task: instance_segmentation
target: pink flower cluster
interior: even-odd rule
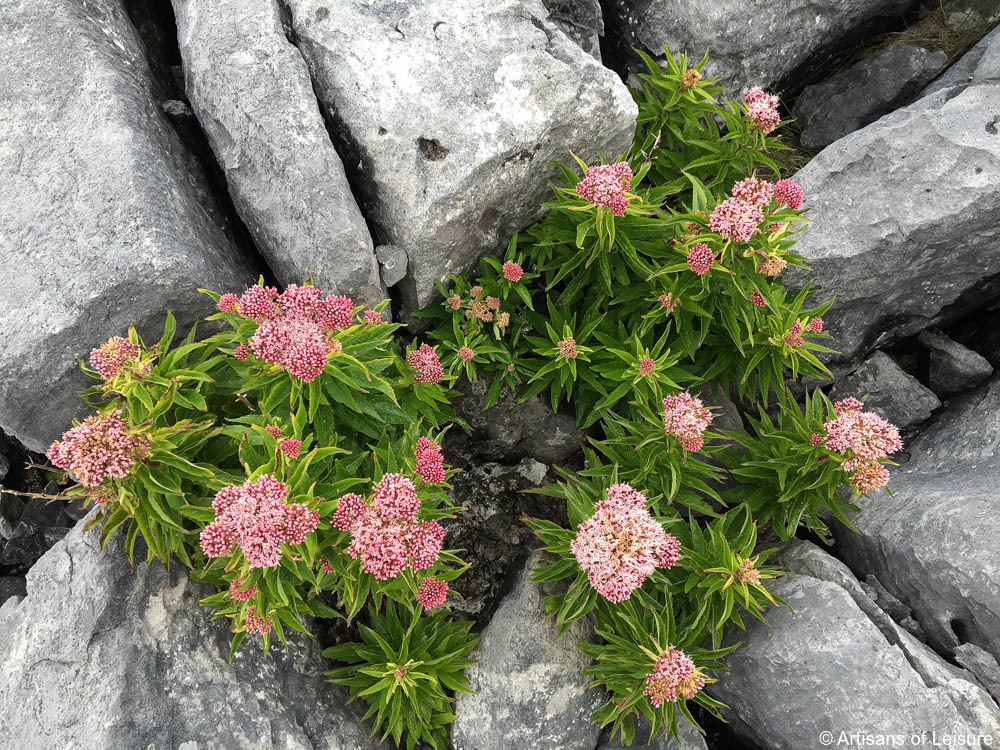
[[[443,368],[436,352],[433,347],[425,343],[418,348],[409,352],[406,357],[407,363],[416,370],[415,382],[420,383],[436,383],[440,381],[444,374]]]
[[[705,686],[705,681],[693,661],[680,650],[670,647],[657,657],[653,671],[646,676],[646,687],[643,693],[649,698],[653,706],[658,708],[664,702],[675,703],[679,697],[690,699]]]
[[[269,633],[272,628],[272,620],[270,616],[265,617],[261,617],[255,608],[249,608],[246,613],[244,622],[247,633],[256,633],[262,635]]]
[[[687,264],[691,270],[700,276],[706,273],[712,266],[715,260],[715,256],[708,246],[704,243],[700,243],[690,250],[687,259]]]
[[[735,184],[729,197],[715,208],[709,220],[709,226],[711,230],[725,237],[730,237],[740,242],[748,242],[758,231],[765,217],[765,210],[774,200],[779,205],[787,205],[796,210],[802,207],[803,199],[803,189],[790,179],[781,180],[774,185],[765,180],[749,177]]]
[[[522,268],[518,263],[512,261],[508,261],[503,264],[502,269],[503,275],[505,279],[511,282],[519,282],[523,276],[524,272]]]
[[[672,292],[659,295],[658,300],[661,306],[669,316],[679,304],[680,300],[674,296]]]
[[[81,485],[95,487],[108,479],[120,479],[125,477],[136,463],[149,454],[149,437],[129,433],[129,426],[120,409],[115,409],[103,414],[94,414],[64,433],[61,440],[53,442],[45,455],[56,467],[72,471]]]
[[[353,537],[347,551],[349,555],[361,561],[364,570],[379,580],[387,580],[395,577],[408,567],[415,571],[432,567],[439,556],[444,536],[444,529],[435,521],[420,522],[417,518],[420,503],[412,482],[399,474],[387,474],[375,485],[371,506],[358,494],[344,495],[330,523],[337,529],[350,532]]]
[[[416,466],[415,471],[426,484],[437,484],[445,481],[446,475],[444,467],[444,459],[439,446],[436,442],[424,437],[420,437],[415,448]]]
[[[878,490],[887,485],[889,480],[889,471],[878,461],[902,449],[902,442],[897,428],[876,414],[863,411],[863,404],[853,397],[834,403],[836,419],[828,421],[823,425],[826,433],[823,443],[826,448],[846,456],[842,466],[845,471],[852,473],[851,482],[859,494]]]
[[[760,86],[749,89],[744,95],[744,100],[747,106],[747,115],[753,124],[752,129],[765,135],[772,132],[781,121],[780,115],[777,110],[779,103],[779,97],[765,93]]]
[[[656,568],[671,568],[680,557],[680,542],[666,531],[649,513],[644,495],[626,484],[616,484],[609,488],[605,499],[595,504],[595,513],[578,527],[576,536],[570,546],[581,568],[587,572],[591,586],[611,602],[620,602],[628,599],[632,594]]]
[[[704,441],[703,433],[712,422],[712,415],[709,408],[703,406],[702,401],[685,392],[675,396],[668,396],[663,399],[664,411],[664,429],[667,436],[673,435],[677,436],[683,449],[690,452],[697,451],[703,447]]]
[[[329,354],[342,348],[340,342],[331,338],[333,332],[352,323],[353,302],[348,296],[323,296],[323,291],[311,286],[290,285],[280,295],[274,287],[256,285],[247,289],[239,298],[230,293],[221,296],[217,306],[223,312],[237,314],[255,321],[260,325],[248,345],[242,343],[233,354],[239,359],[246,359],[250,350],[262,360],[279,366],[303,382],[311,382],[324,371]]]
[[[612,165],[597,165],[588,167],[585,178],[577,183],[576,189],[580,198],[589,202],[594,205],[601,206],[608,208],[617,216],[624,216],[629,200],[626,192],[631,188],[631,182],[634,176],[627,162],[619,162]]]
[[[108,381],[113,379],[128,362],[135,360],[140,356],[141,351],[139,346],[122,337],[115,336],[110,338],[100,347],[91,351],[89,359],[91,365],[104,380]]]
[[[238,577],[231,582],[230,591],[231,600],[243,602],[249,601],[259,590],[255,583],[244,590],[240,590],[246,580],[242,577]]]
[[[573,337],[570,336],[557,343],[557,348],[560,356],[566,359],[575,359],[578,355],[577,345]]]
[[[431,577],[425,577],[418,588],[417,600],[426,610],[430,610],[445,603],[448,590],[448,584],[444,581],[439,581]]]
[[[639,375],[644,377],[652,373],[656,367],[656,361],[650,358],[643,358],[639,360],[638,367]]]
[[[286,501],[288,490],[286,485],[272,476],[264,474],[255,481],[249,480],[242,485],[226,487],[218,492],[212,504],[216,519],[203,529],[200,536],[202,550],[208,557],[217,558],[230,554],[234,545],[239,547],[251,568],[273,567],[282,560],[282,544],[302,544],[309,533],[317,528],[320,513],[299,503],[289,505]]]

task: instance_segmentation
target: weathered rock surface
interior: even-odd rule
[[[901,14],[917,4],[911,0],[791,0],[779,3],[739,0],[718,0],[709,4],[693,0],[614,0],[607,5],[626,37],[626,46],[644,48],[655,55],[661,55],[664,43],[675,53],[686,51],[696,61],[710,50],[709,75],[722,75],[722,82],[731,96],[741,93],[749,86],[775,84],[785,80],[812,57],[848,45],[857,39],[862,30],[880,26],[898,19]]]
[[[651,750],[707,750],[707,745],[703,735],[683,718],[678,717],[678,730],[679,740],[669,735],[665,736],[661,731],[649,744],[645,743],[649,736],[649,723],[643,718],[637,722],[637,731],[635,739],[631,747],[637,750],[644,748]],[[618,738],[611,739],[606,731],[601,733],[601,739],[595,750],[628,750]]]
[[[456,413],[467,421],[472,428],[477,454],[499,461],[531,457],[546,464],[559,463],[579,452],[586,434],[576,426],[575,418],[570,414],[553,412],[547,401],[538,396],[521,403],[515,394],[505,387],[496,404],[484,411],[490,383],[481,379],[475,383],[463,380],[456,385],[461,394],[453,402]]]
[[[769,627],[755,620],[749,622],[743,646],[726,659],[731,669],[709,688],[711,694],[733,708],[725,714],[736,730],[760,747],[782,750],[822,747],[821,732],[830,732],[835,742],[841,732],[877,735],[929,732],[991,736],[994,743],[1000,741],[1000,710],[967,673],[950,665],[898,627],[868,599],[846,567],[811,544],[803,543],[780,560],[788,569],[801,571],[776,580],[769,588],[792,605],[794,613],[783,607],[768,612]]]
[[[30,750],[79,747],[113,750],[197,748],[230,749],[370,750],[378,746],[354,710],[345,706],[347,692],[323,680],[320,647],[307,639],[291,639],[288,653],[278,644],[265,659],[257,644],[248,639],[230,665],[228,629],[198,603],[211,591],[187,578],[178,564],[168,573],[159,565],[138,564],[133,573],[117,542],[103,554],[96,549],[97,533],[82,536],[79,526],[44,556],[28,575],[28,597],[3,607],[3,636],[0,640],[0,709],[5,717],[0,727],[0,747]]]
[[[919,343],[929,350],[929,382],[932,389],[944,399],[971,390],[986,380],[993,374],[993,367],[983,356],[958,343],[937,329],[925,329],[918,337]]]
[[[538,552],[529,559],[511,590],[482,634],[482,638],[471,657],[479,661],[466,671],[475,694],[459,694],[456,703],[457,718],[452,730],[453,750],[499,750],[507,748],[522,750],[593,750],[598,743],[599,727],[590,723],[590,715],[605,699],[599,691],[585,689],[590,679],[580,673],[590,661],[576,646],[577,639],[593,637],[591,628],[582,620],[575,623],[561,640],[556,639],[558,631],[553,621],[546,620],[543,593],[538,585],[526,583],[530,569],[539,563]]]
[[[224,173],[235,206],[279,282],[285,285],[304,282],[308,270],[317,287],[372,303],[383,300],[372,241],[364,219],[352,195],[342,163],[330,140],[318,107],[309,73],[299,50],[286,39],[277,0],[173,0],[187,94]]]
[[[828,394],[831,399],[835,401],[852,396],[860,399],[867,396],[866,406],[901,429],[913,427],[929,418],[931,413],[942,404],[935,394],[902,368],[889,355],[877,350],[853,372],[838,380]]]
[[[808,148],[821,148],[873,122],[911,100],[944,66],[948,58],[944,52],[927,49],[903,43],[894,43],[881,52],[858,63],[818,84],[806,87],[797,99],[793,112],[802,129],[801,144]]]
[[[603,15],[599,0],[542,0],[552,20],[575,42],[585,51],[599,61],[601,60],[600,39],[605,33]]]
[[[88,384],[77,368],[76,359],[136,322],[147,335],[162,323],[165,310],[172,309],[184,327],[211,307],[198,288],[237,288],[256,276],[221,230],[199,169],[189,160],[151,92],[148,68],[140,41],[118,0],[11,0],[0,5],[0,53],[6,70],[0,81],[0,201],[0,253],[6,281],[0,303],[0,424],[33,450],[44,450],[82,409],[75,392]]]
[[[637,107],[620,79],[575,44],[549,17],[540,0],[475,0],[458,5],[447,0],[423,0],[418,3],[378,3],[350,0],[332,5],[326,0],[288,0],[295,35],[338,134],[347,169],[367,191],[361,206],[384,242],[401,246],[409,256],[409,270],[401,286],[404,303],[411,308],[423,306],[436,294],[434,281],[464,270],[482,254],[500,247],[514,231],[533,221],[551,190],[546,181],[554,174],[548,160],[568,161],[570,148],[587,161],[596,161],[599,150],[612,159],[630,144]]]
[[[950,88],[961,89],[971,84],[1000,78],[1000,27],[994,29],[935,80],[925,89],[922,95],[926,96]]]
[[[869,351],[886,342],[915,334],[927,326],[958,318],[983,301],[977,287],[1000,271],[1000,227],[995,218],[1000,206],[1000,127],[994,123],[1000,103],[1000,81],[972,85],[950,97],[954,90],[921,99],[830,145],[794,177],[804,188],[812,220],[795,249],[806,257],[823,291],[813,298],[818,301],[836,296],[837,302],[827,317],[829,331],[837,337],[842,362],[857,362]],[[804,283],[807,273],[796,271],[785,280],[793,286]]]
[[[989,385],[953,401],[937,415],[933,425],[906,447],[911,459],[893,472],[890,484],[893,496],[883,493],[859,502],[861,510],[851,518],[861,534],[841,530],[836,538],[843,557],[859,575],[873,574],[886,588],[912,609],[927,635],[930,645],[947,654],[963,643],[973,643],[1000,659],[1000,564],[994,540],[1000,537],[1000,518],[996,512],[1000,482],[1000,381],[994,379]]]

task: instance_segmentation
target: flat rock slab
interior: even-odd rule
[[[296,47],[286,38],[277,0],[172,0],[183,62],[186,92],[224,174],[234,205],[281,285],[301,284],[309,273],[316,286],[331,293],[352,296],[370,304],[384,299],[370,233],[350,189],[343,166],[327,132],[304,60]]]
[[[286,653],[278,641],[266,658],[251,636],[229,665],[229,631],[223,621],[210,621],[210,611],[199,606],[198,600],[215,592],[188,579],[178,563],[168,573],[158,564],[138,564],[133,572],[120,549],[121,536],[103,553],[97,549],[97,532],[81,535],[82,522],[34,566],[28,575],[26,599],[9,599],[0,613],[0,707],[0,747],[30,750],[57,748],[100,748],[104,750],[195,750],[373,750],[378,747],[352,707],[346,707],[347,691],[324,680],[322,672],[330,668],[316,642],[294,636]]]
[[[472,0],[459,4],[446,0],[375,3],[358,0],[288,0],[294,33],[339,136],[346,167],[365,190],[361,207],[377,229],[379,242],[401,246],[410,258],[407,276],[400,286],[406,307],[424,307],[437,293],[433,282],[463,271],[485,252],[500,249],[512,234],[539,216],[540,204],[552,195],[547,181],[555,174],[548,160],[570,161],[570,149],[592,164],[600,152],[613,161],[631,142],[637,109],[621,80],[567,37],[539,0]]]
[[[806,87],[797,99],[793,112],[802,130],[801,143],[805,148],[821,148],[856,130],[867,125],[912,99],[942,68],[949,59],[944,52],[902,43],[894,43],[879,53],[863,60],[818,84]]]
[[[1000,561],[995,540],[1000,537],[1000,517],[997,512],[1000,489],[1000,381],[994,379],[989,385],[952,402],[936,416],[935,423],[907,447],[911,459],[891,474],[892,497],[883,492],[859,503],[861,510],[850,519],[862,533],[839,532],[837,538],[844,557],[859,574],[873,574],[891,593],[911,608],[927,635],[930,643],[945,654],[965,643],[972,643],[1000,659]]]
[[[912,0],[784,0],[780,2],[737,0],[611,0],[607,8],[616,21],[627,48],[640,47],[659,57],[665,43],[675,54],[686,50],[696,62],[710,52],[709,75],[720,76],[729,95],[739,95],[749,86],[781,83],[813,56],[851,46],[863,30],[897,22],[901,15],[918,4]]]
[[[768,588],[788,601],[795,613],[784,607],[771,609],[767,615],[769,626],[750,619],[741,647],[726,659],[730,672],[720,674],[708,692],[733,708],[723,713],[738,733],[757,745],[774,750],[796,750],[836,745],[842,734],[890,735],[920,733],[988,735],[993,743],[1000,742],[1000,710],[967,672],[952,667],[895,625],[869,601],[862,607],[865,595],[847,567],[812,545],[781,561],[791,569],[804,571],[777,579]]]
[[[466,671],[475,694],[459,694],[456,703],[457,719],[452,728],[452,745],[455,750],[594,750],[601,729],[590,722],[590,716],[606,699],[600,691],[585,689],[591,679],[581,674],[591,661],[575,646],[578,639],[595,637],[585,620],[576,621],[562,639],[556,640],[558,630],[553,621],[546,619],[542,587],[526,582],[531,568],[539,564],[537,551],[529,559],[510,592],[482,633],[482,639],[471,656],[478,661]]]
[[[859,362],[867,352],[887,342],[915,334],[926,327],[962,316],[984,300],[976,292],[982,282],[1000,272],[1000,151],[1000,125],[994,122],[1000,109],[1000,80],[939,92],[895,112],[827,147],[794,177],[804,189],[811,221],[796,247],[813,269],[812,275],[797,270],[786,274],[789,286],[801,285],[814,274],[822,291],[813,298],[818,302],[836,296],[836,303],[826,317],[828,330],[837,337],[841,362]]]
[[[0,83],[0,260],[6,281],[0,303],[0,424],[32,450],[43,451],[82,409],[75,392],[91,383],[78,371],[76,361],[112,335],[123,335],[133,322],[147,335],[161,327],[167,309],[173,310],[183,328],[211,308],[210,300],[196,291],[200,287],[236,289],[257,275],[224,236],[199,168],[190,161],[152,93],[150,77],[141,42],[118,0],[9,0],[0,4],[0,56],[5,61]]]

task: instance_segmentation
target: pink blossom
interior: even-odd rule
[[[377,325],[383,323],[381,313],[372,309],[368,309],[364,311],[364,321],[366,325]]]
[[[454,311],[460,310],[461,304],[461,298],[458,294],[454,294],[447,298],[446,302],[450,308]]]
[[[890,478],[889,470],[875,459],[863,459],[854,457],[846,459],[841,466],[847,472],[854,472],[849,481],[859,495],[877,491],[888,485]]]
[[[134,465],[148,455],[150,446],[148,436],[130,434],[128,424],[119,408],[103,414],[99,413],[86,418],[81,424],[70,429],[63,434],[62,440],[53,442],[45,455],[56,467],[72,471],[81,485],[95,487],[108,479],[120,479],[128,475]]]
[[[330,341],[320,325],[306,318],[283,318],[274,320],[266,320],[257,328],[250,345],[256,356],[272,364],[278,365],[303,382],[310,382],[320,375],[325,368],[330,347]]]
[[[731,193],[734,198],[754,206],[761,207],[768,205],[771,201],[775,189],[770,182],[753,177],[749,177],[733,185]]]
[[[675,298],[672,292],[665,294],[661,294],[658,299],[659,302],[668,315],[671,314],[679,303],[679,299]]]
[[[577,184],[576,189],[580,198],[594,205],[608,207],[616,216],[624,216],[629,200],[626,192],[631,188],[631,181],[634,175],[626,162],[620,162],[612,165],[597,165],[588,167],[586,171],[586,177]]]
[[[434,521],[423,521],[419,525],[409,527],[408,531],[407,540],[410,567],[415,571],[432,567],[437,561],[441,550],[445,532],[442,526]]]
[[[495,312],[499,309],[500,305],[500,300],[493,296],[488,295],[485,299],[485,303],[488,309]]]
[[[826,422],[824,426],[826,433],[825,445],[829,449],[842,454],[851,453],[852,457],[875,460],[886,457],[902,448],[902,443],[897,428],[873,412],[863,412],[857,399],[849,399],[837,403],[835,407],[837,418]]]
[[[429,484],[435,484],[443,482],[447,476],[444,467],[444,458],[437,443],[425,437],[420,437],[415,448],[416,465],[415,472],[420,475],[423,481]]]
[[[361,495],[351,493],[340,498],[335,512],[330,521],[333,527],[341,531],[351,531],[362,519],[369,509]]]
[[[706,244],[698,243],[689,253],[687,259],[687,264],[691,270],[700,276],[706,273],[713,265],[715,258],[713,253]]]
[[[444,372],[438,356],[433,347],[425,343],[418,348],[409,352],[406,357],[407,363],[416,371],[415,382],[420,383],[438,383],[443,376]]]
[[[822,318],[814,318],[808,323],[807,330],[813,333],[821,333],[824,328],[824,323]]]
[[[278,295],[277,288],[255,285],[245,290],[238,303],[238,309],[241,315],[259,322],[279,317],[283,313],[275,301]]]
[[[704,687],[705,681],[693,661],[680,650],[670,647],[657,657],[653,671],[646,676],[646,687],[643,693],[649,698],[653,706],[658,708],[664,702],[676,702],[679,697],[690,699]]]
[[[122,337],[115,336],[110,338],[100,347],[91,351],[89,360],[91,365],[104,380],[108,381],[113,379],[128,362],[135,360],[140,356],[141,351],[139,346]]]
[[[344,296],[330,296],[324,297],[321,291],[311,286],[289,285],[277,301],[287,317],[311,321],[326,331],[333,331],[350,325],[354,304],[351,298]]]
[[[502,269],[503,275],[505,279],[512,282],[519,282],[523,276],[524,272],[522,268],[518,263],[512,261],[508,261],[503,264]]]
[[[457,354],[458,358],[464,362],[470,362],[474,358],[475,354],[474,350],[468,347],[464,346],[458,350]]]
[[[646,376],[653,372],[656,367],[656,361],[650,358],[641,358],[638,365],[639,376]]]
[[[251,585],[245,590],[241,591],[240,588],[246,579],[240,577],[233,580],[230,587],[230,595],[232,600],[243,602],[249,601],[258,591],[256,584]]]
[[[792,324],[792,325],[789,331],[784,334],[782,340],[785,346],[795,348],[804,345],[805,341],[801,334],[803,330],[802,325],[797,321]]]
[[[790,179],[778,180],[774,187],[774,198],[779,205],[785,205],[794,210],[800,209],[803,203],[804,197],[804,191],[797,183]]]
[[[240,360],[245,360],[250,352],[246,343],[241,343],[234,349],[233,354],[234,357]]]
[[[324,573],[329,574],[333,574],[334,570],[325,557],[320,559],[320,566]]]
[[[767,303],[765,299],[758,290],[754,288],[751,295],[750,300],[753,305],[757,307],[766,307]]]
[[[277,447],[280,452],[289,458],[293,459],[297,459],[300,455],[301,441],[296,439],[288,438],[279,442]]]
[[[581,568],[587,572],[591,586],[612,603],[627,600],[631,595],[657,567],[670,568],[679,560],[680,544],[676,538],[666,533],[661,524],[651,517],[647,508],[645,496],[628,485],[618,483],[607,490],[606,499],[596,503],[594,514],[580,525],[570,547]]]
[[[709,225],[711,230],[725,237],[730,237],[742,242],[748,242],[758,230],[759,225],[764,219],[763,213],[760,208],[735,198],[728,198],[715,208],[710,218]]]
[[[256,633],[262,635],[269,633],[272,628],[272,620],[270,616],[265,617],[261,617],[255,608],[251,608],[247,610],[245,617],[245,627],[247,633]]]
[[[825,439],[823,436],[816,433],[813,433],[810,438],[810,444],[815,447],[823,444]]]
[[[217,303],[217,309],[225,313],[239,313],[239,299],[235,293],[226,293],[221,295]]]
[[[704,444],[703,434],[712,421],[712,415],[709,408],[703,406],[702,401],[685,392],[675,396],[669,396],[663,399],[664,411],[664,429],[667,436],[673,435],[677,436],[683,449],[690,452],[700,450]]]
[[[384,475],[374,487],[372,508],[380,517],[383,521],[390,522],[402,520],[415,520],[420,507],[420,502],[413,483],[409,478],[397,473],[389,473]]]
[[[557,346],[560,356],[566,359],[575,359],[578,355],[577,346],[573,337],[570,336],[557,343]]]
[[[752,123],[752,129],[765,135],[771,133],[781,121],[780,115],[777,110],[779,103],[778,97],[766,93],[759,87],[754,87],[745,93],[744,100],[747,105],[747,114]]]
[[[282,555],[281,544],[301,544],[309,532],[315,530],[319,519],[318,511],[309,509],[301,504],[288,505],[286,501],[288,489],[284,483],[269,475],[263,475],[254,481],[247,480],[243,485],[222,488],[212,503],[216,519],[201,531],[201,547],[208,557],[223,557],[237,545],[252,568],[272,567],[280,562]]]
[[[419,587],[417,595],[417,601],[427,610],[433,609],[445,603],[448,589],[448,584],[444,581],[439,581],[431,577],[425,577]]]
[[[275,425],[267,425],[265,428],[266,432],[277,440],[281,438],[283,434],[283,432],[281,428]]]

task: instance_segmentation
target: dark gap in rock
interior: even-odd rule
[[[995,367],[1000,367],[1000,289],[997,294],[991,295],[987,300],[970,312],[939,327],[951,338],[983,356]],[[983,283],[989,287],[1000,287],[1000,278],[994,277]]]
[[[349,186],[366,223],[375,247],[392,242],[382,227],[374,218],[377,201],[377,189],[373,181],[364,175],[371,172],[371,165],[365,165],[365,156],[361,146],[353,136],[350,129],[334,109],[325,106],[318,82],[308,63],[308,57],[302,52],[302,42],[295,33],[294,16],[290,7],[285,0],[278,0],[278,2],[286,37],[290,43],[297,48],[307,66],[318,110],[323,120],[331,143],[338,154],[344,167]],[[394,311],[399,309],[394,301]]]
[[[209,213],[217,220],[240,253],[263,275],[266,284],[276,285],[274,275],[232,202],[225,175],[196,117],[177,118],[168,116],[167,120],[172,125],[189,157],[201,170],[215,205],[205,207]],[[154,92],[163,106],[170,101],[179,101],[189,105],[184,89],[181,56],[178,43],[176,22],[170,0],[123,0],[125,9],[138,33],[144,46],[154,85]]]
[[[790,109],[793,106],[797,97],[805,87],[824,80],[849,63],[852,57],[856,57],[864,46],[873,39],[890,33],[904,30],[919,18],[920,9],[918,2],[912,2],[909,10],[899,15],[885,16],[877,16],[864,24],[832,39],[825,45],[816,51],[792,72],[773,84],[774,90],[781,93],[782,98]]]
[[[767,750],[754,744],[744,737],[738,735],[730,723],[718,719],[694,703],[688,703],[695,718],[705,732],[705,741],[709,750]],[[683,717],[678,716],[678,721],[686,721]],[[638,739],[632,747],[639,747]]]
[[[961,619],[953,618],[949,624],[952,631],[961,645],[969,642],[969,628]]]
[[[603,65],[618,74],[621,79],[627,83],[630,69],[642,64],[627,38],[629,36],[615,8],[616,4],[621,6],[621,0],[599,0],[605,29],[604,35],[600,36],[600,51]]]

